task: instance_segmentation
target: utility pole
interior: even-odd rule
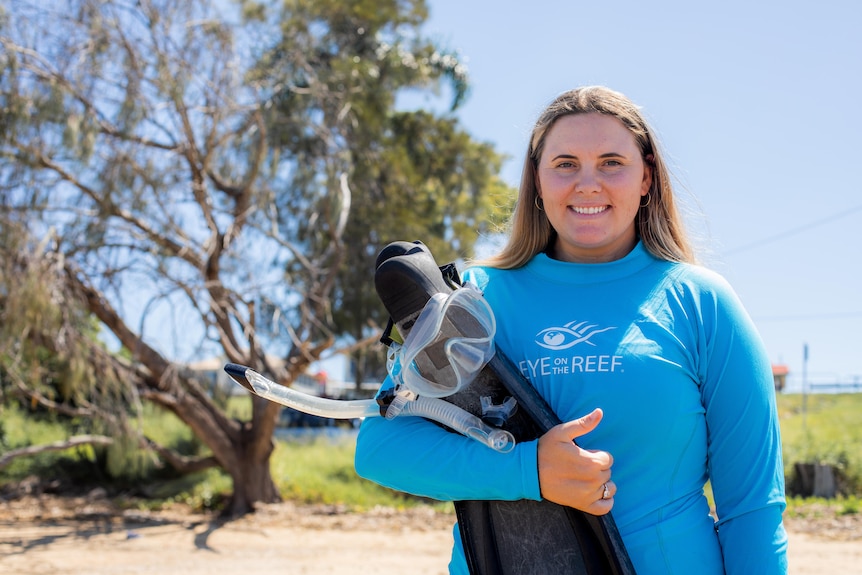
[[[802,401],[803,431],[806,431],[807,401],[807,390],[808,386],[807,377],[807,366],[809,353],[807,341],[803,346],[803,359],[802,382]]]

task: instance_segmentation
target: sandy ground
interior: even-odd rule
[[[179,508],[161,512],[117,511],[103,501],[45,497],[0,501],[0,574],[71,574],[118,575],[147,573],[197,575],[220,573],[265,574],[393,574],[445,575],[451,545],[453,516],[425,509],[407,512],[379,508],[363,514],[347,513],[337,508],[284,503],[261,507],[256,514],[228,523],[215,522],[210,516],[191,514]],[[821,521],[789,521],[791,575],[846,575],[862,573],[862,518],[853,515]]]

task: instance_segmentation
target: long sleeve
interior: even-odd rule
[[[362,423],[357,441],[354,467],[360,476],[399,491],[446,501],[474,499],[498,500],[539,499],[537,464],[537,445],[535,441],[518,444],[511,452],[504,454],[495,451],[475,441],[419,417],[401,416],[393,419],[369,418]]]
[[[700,353],[702,361],[702,398],[706,411],[708,439],[708,469],[716,504],[718,519],[717,528],[727,574],[784,574],[787,569],[786,557],[787,539],[782,523],[782,513],[785,507],[784,480],[779,430],[771,369],[759,335],[732,290],[723,283],[718,283],[713,307],[702,307],[705,335]]]

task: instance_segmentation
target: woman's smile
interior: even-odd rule
[[[602,213],[609,209],[609,206],[605,205],[600,206],[571,206],[570,209],[580,215],[597,215]]]

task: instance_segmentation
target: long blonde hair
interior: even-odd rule
[[[671,179],[656,139],[638,107],[622,94],[601,86],[591,86],[571,90],[557,97],[539,117],[533,129],[523,168],[517,203],[510,221],[510,231],[507,243],[498,254],[474,263],[508,270],[523,266],[535,255],[546,250],[555,241],[556,233],[537,204],[536,172],[547,134],[558,118],[572,114],[600,113],[617,118],[633,134],[643,159],[653,170],[647,205],[640,208],[636,216],[636,228],[640,239],[648,251],[658,258],[671,261],[695,262],[694,252],[683,228],[682,221],[675,205]]]

